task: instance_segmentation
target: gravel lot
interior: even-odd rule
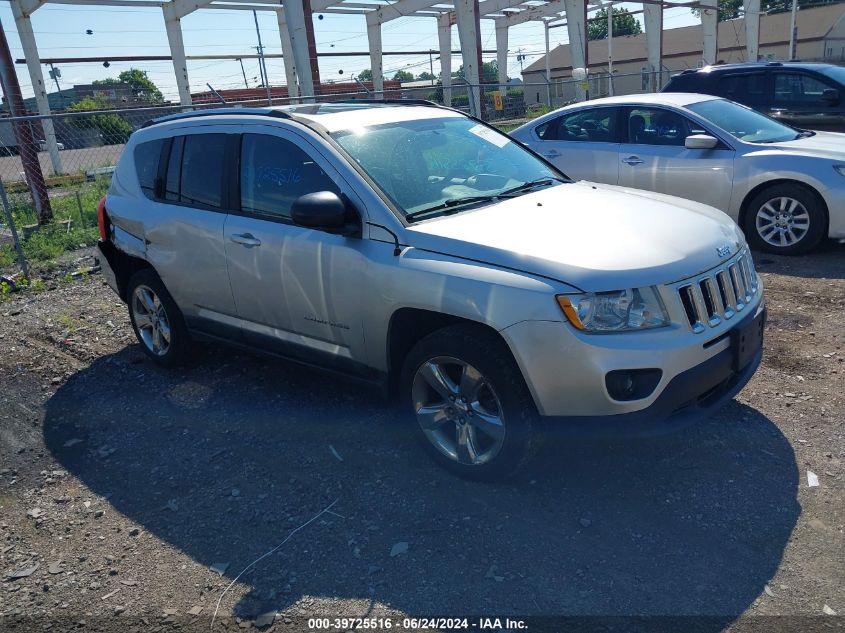
[[[145,360],[131,333],[126,310],[98,276],[19,296],[0,305],[0,625],[21,630],[159,630],[209,628],[218,600],[220,605],[214,628],[272,627],[276,631],[308,630],[304,616],[468,615],[709,616],[673,622],[666,630],[843,630],[845,609],[845,329],[845,246],[831,245],[818,254],[790,259],[756,255],[766,288],[770,315],[763,366],[746,389],[714,418],[670,437],[616,443],[551,437],[535,465],[517,481],[498,486],[460,481],[433,466],[416,446],[395,407],[357,384],[280,362],[213,347],[201,347],[187,367],[164,371]],[[334,501],[333,506],[225,590],[244,568]],[[633,630],[626,620],[601,620],[612,630]],[[808,470],[817,475],[819,486],[808,486]]]

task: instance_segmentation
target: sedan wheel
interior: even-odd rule
[[[506,430],[502,405],[491,384],[473,365],[456,358],[442,356],[428,359],[417,369],[412,386],[412,398],[417,420],[425,436],[437,450],[449,459],[462,465],[475,466],[490,462],[500,451],[504,443]]]
[[[153,355],[160,356],[166,355],[170,348],[171,336],[171,328],[166,309],[157,294],[149,287],[145,285],[138,285],[133,292],[131,302],[131,309],[140,340]]]
[[[742,223],[746,238],[753,248],[782,255],[794,255],[808,252],[817,246],[826,236],[828,227],[827,209],[823,199],[816,191],[797,183],[780,183],[769,186],[758,193],[748,202]]]
[[[756,228],[759,235],[766,243],[777,248],[783,248],[796,245],[805,237],[810,227],[811,218],[809,213],[803,204],[794,198],[781,196],[769,200],[758,209],[756,216]]]

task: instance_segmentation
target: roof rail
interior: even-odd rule
[[[350,104],[361,103],[370,104],[401,105],[418,105],[441,107],[438,103],[429,100],[421,99],[369,98],[364,98],[360,99],[348,99],[319,102],[315,105]]]
[[[770,61],[765,65],[770,66],[783,66],[783,63],[778,61]]]
[[[205,116],[224,115],[230,114],[245,115],[254,115],[288,119],[292,118],[288,113],[277,109],[265,107],[259,108],[227,107],[229,108],[211,108],[186,112],[182,112],[163,116],[152,119],[144,123],[141,127],[145,128],[159,123]]]

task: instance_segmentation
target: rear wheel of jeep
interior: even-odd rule
[[[438,330],[418,342],[410,352],[404,364],[401,380],[403,399],[410,404],[417,435],[432,457],[449,470],[463,477],[482,480],[502,479],[514,474],[527,463],[535,451],[538,414],[520,371],[504,342],[493,333],[484,331],[480,326],[458,325]]]
[[[126,293],[132,327],[145,353],[157,363],[164,366],[172,366],[177,364],[183,359],[189,345],[189,337],[181,313],[158,275],[152,269],[143,269],[133,275],[129,281]]]

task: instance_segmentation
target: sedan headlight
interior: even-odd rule
[[[644,287],[608,292],[559,295],[556,298],[565,315],[573,326],[586,332],[617,332],[643,330],[669,325],[669,317],[655,288],[651,287]]]
[[[845,176],[845,165],[835,165],[833,166],[836,171],[841,175]]]

